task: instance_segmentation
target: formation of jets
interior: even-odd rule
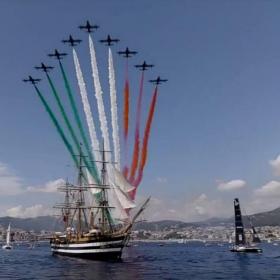
[[[99,28],[99,26],[97,25],[91,25],[89,21],[87,20],[85,25],[81,25],[77,27],[82,30],[84,30],[89,33],[90,33]],[[109,34],[106,39],[99,40],[99,42],[103,43],[108,46],[112,46],[114,43],[118,43],[120,40],[116,38],[112,38]],[[62,40],[63,43],[67,43],[71,46],[73,47],[77,45],[82,42],[82,40],[73,38],[70,34],[68,39],[66,39]],[[123,51],[118,51],[118,54],[121,55],[126,58],[129,58],[138,53],[137,51],[131,51],[128,47]],[[49,57],[53,57],[60,61],[61,59],[67,55],[67,53],[63,52],[59,52],[56,48],[53,53],[48,54]],[[142,64],[138,64],[134,66],[142,71],[148,70],[148,68],[151,68],[155,66],[152,64],[147,64],[145,60]],[[51,66],[47,66],[43,63],[42,62],[40,66],[36,66],[33,68],[40,70],[41,70],[46,73],[55,68]],[[153,83],[157,85],[158,85],[169,80],[165,79],[161,79],[159,75],[157,78],[153,80],[149,80],[149,82]],[[30,76],[29,75],[27,79],[23,79],[24,82],[29,82],[34,85],[40,81],[42,80],[40,79],[35,79]]]
[[[64,43],[69,43],[71,47],[72,46],[73,47],[77,45],[83,41],[79,39],[73,39],[72,35],[69,35],[69,39],[65,39],[61,41]]]

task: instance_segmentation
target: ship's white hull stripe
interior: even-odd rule
[[[116,240],[118,241],[101,242],[88,243],[76,244],[57,244],[53,243],[52,242],[51,247],[70,248],[75,248],[92,247],[98,247],[107,245],[116,244],[120,244],[124,241],[122,240]]]
[[[92,253],[105,253],[116,252],[120,252],[122,248],[114,248],[96,249],[89,249],[77,250],[73,250],[53,249],[52,247],[52,252],[63,253],[71,253],[75,254]]]

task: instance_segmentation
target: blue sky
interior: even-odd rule
[[[56,62],[47,58],[46,54],[55,48],[70,51],[59,42],[71,33],[87,41],[87,36],[75,28],[87,19],[102,26],[94,35],[102,78],[105,96],[107,92],[107,49],[97,42],[108,34],[120,38],[121,42],[114,49],[114,62],[116,67],[119,108],[121,114],[122,92],[124,77],[124,60],[116,55],[117,51],[127,46],[140,52],[130,64],[145,61],[156,64],[155,68],[146,73],[146,81],[159,75],[168,78],[169,82],[161,87],[150,142],[148,163],[139,193],[141,197],[151,194],[160,205],[170,205],[170,212],[153,218],[172,217],[193,220],[207,217],[207,212],[214,216],[222,212],[231,214],[233,197],[238,196],[245,201],[251,211],[267,210],[280,205],[280,184],[277,177],[278,160],[272,166],[269,162],[276,159],[280,151],[280,38],[279,1],[201,1],[161,1],[97,0],[84,1],[38,1],[3,0],[0,4],[0,32],[2,40],[0,47],[0,82],[1,86],[0,103],[0,160],[11,178],[17,178],[20,182],[18,187],[24,190],[29,186],[40,188],[50,181],[73,176],[70,158],[32,88],[21,81],[28,74],[44,77],[41,73],[36,73],[33,67],[43,61],[56,67]],[[13,195],[3,195],[0,201],[5,203],[2,210],[17,206],[30,207],[35,204],[50,205],[55,198],[54,194],[30,193],[21,192]],[[89,57],[87,42],[77,48],[89,88],[91,87]],[[138,93],[139,72],[131,67],[130,72],[134,104]],[[72,59],[68,57],[63,63],[73,80],[72,85],[77,91],[77,86]],[[144,121],[152,92],[152,86],[145,82]],[[58,68],[51,74],[62,92],[63,86]],[[218,185],[233,181],[234,188],[220,191]],[[39,86],[47,97],[52,97],[45,81]],[[184,217],[182,211],[194,213]],[[94,99],[92,94],[91,98],[94,109]],[[266,187],[272,181],[275,185]],[[8,187],[0,182],[0,187]]]

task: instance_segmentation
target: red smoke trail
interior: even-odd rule
[[[131,184],[133,183],[135,179],[135,175],[138,165],[139,156],[140,142],[140,129],[141,109],[142,103],[143,91],[144,75],[144,71],[142,71],[142,74],[140,84],[140,91],[139,93],[137,105],[136,120],[135,137],[133,155],[133,159],[131,164],[129,181]]]
[[[130,94],[129,87],[128,70],[128,60],[126,63],[126,78],[124,92],[124,113],[123,117],[124,133],[124,138],[127,143],[128,132],[129,126],[129,100]]]
[[[123,170],[122,173],[123,171],[123,175],[126,179],[127,178],[129,171],[129,170],[128,166],[124,166]]]
[[[129,99],[130,95],[129,88],[129,81],[127,77],[125,84],[124,95],[124,128],[124,136],[126,143],[127,141],[129,125]]]
[[[124,107],[123,118],[124,138],[124,158],[125,156],[124,163],[123,174],[125,178],[127,178],[129,170],[128,166],[127,165],[127,155],[128,151],[127,142],[128,137],[129,121],[129,105],[130,93],[129,88],[128,69],[128,59],[126,62],[126,76],[124,92]]]
[[[141,181],[142,180],[143,172],[146,163],[148,152],[148,144],[151,128],[152,123],[156,104],[158,91],[157,85],[156,87],[153,96],[150,106],[148,117],[146,124],[143,140],[143,144],[140,162],[139,166],[138,175],[134,182],[133,181],[133,185],[137,188]],[[134,200],[136,192],[136,189],[132,192],[131,196]]]

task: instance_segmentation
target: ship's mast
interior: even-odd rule
[[[70,209],[69,208],[70,203],[69,190],[69,184],[67,180],[65,187],[65,206],[66,206],[64,210],[63,208],[63,219],[65,224],[65,228],[66,230],[69,226]]]
[[[81,152],[81,148],[80,146],[79,155],[79,171],[78,178],[77,182],[80,189],[79,191],[78,206],[78,233],[81,233],[81,209],[80,205],[81,206],[84,204],[82,188],[82,159]]]
[[[101,199],[100,203],[101,209],[101,229],[103,233],[106,229],[106,225],[109,225],[109,228],[112,229],[112,227],[109,215],[110,215],[108,210],[109,208],[107,194],[106,190],[106,186],[108,186],[107,179],[107,174],[106,163],[107,165],[105,154],[106,151],[104,149],[104,142],[102,146],[102,152],[101,150],[102,156],[102,160],[101,179]]]
[[[77,236],[81,236],[84,230],[94,227],[94,217],[99,216],[99,220],[98,225],[102,233],[108,233],[108,231],[112,231],[113,226],[109,209],[114,207],[109,206],[107,191],[110,187],[108,183],[106,163],[105,153],[110,151],[105,151],[103,144],[102,155],[101,165],[102,164],[100,181],[97,183],[89,183],[87,178],[84,173],[83,166],[84,157],[80,146],[79,154],[75,156],[79,158],[77,186],[67,182],[64,186],[59,187],[58,190],[65,192],[65,198],[64,203],[59,203],[54,206],[54,208],[62,209],[65,225],[65,229],[73,225],[74,221],[76,221]],[[100,191],[95,197],[97,205],[85,205],[85,191],[89,191],[91,189],[99,189]],[[86,211],[90,211],[90,225],[89,225]],[[70,198],[70,191],[73,194],[73,198]],[[93,209],[97,210],[95,215]]]
[[[84,189],[85,187],[84,182],[83,163],[83,158],[86,157],[82,154],[82,150],[81,145],[80,143],[79,156],[78,154],[79,160],[79,168],[77,184],[79,188],[78,195],[77,208],[78,206],[78,234],[81,234],[82,232],[82,221],[83,223],[82,214],[83,216],[85,225],[89,226],[88,225],[87,219],[85,211],[85,204]]]

